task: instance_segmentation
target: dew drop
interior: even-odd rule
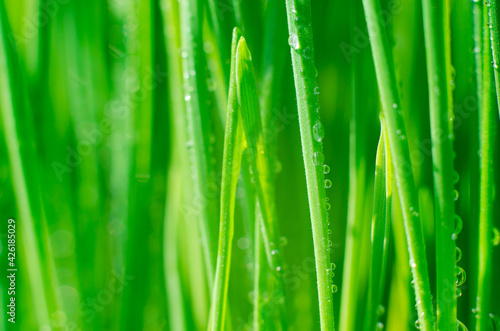
[[[328,174],[330,172],[330,168],[329,166],[325,164],[323,167],[324,174]]]
[[[323,139],[325,135],[325,131],[324,127],[320,121],[318,121],[314,124],[313,129],[313,135],[315,140],[319,142],[321,142]]]
[[[453,190],[455,191],[452,191],[452,196],[455,201],[457,201],[459,197],[459,192],[457,190]]]
[[[313,161],[315,165],[320,165],[324,163],[324,154],[321,152],[315,152],[313,155]]]
[[[314,90],[314,94],[317,95],[321,94],[320,93],[320,89],[317,85]]]
[[[455,215],[455,230],[453,234],[452,239],[455,240],[459,237],[458,236],[462,230],[463,226],[463,223],[461,218],[457,215]]]
[[[466,280],[466,274],[464,269],[458,266],[456,266],[455,271],[457,279],[456,282],[457,286],[460,286],[464,284]]]
[[[300,47],[298,38],[297,34],[293,34],[289,37],[288,41],[289,45],[296,50],[298,50]]]
[[[324,187],[328,189],[329,188],[331,188],[332,184],[331,180],[327,179],[325,179],[324,183]]]
[[[393,105],[394,110],[395,109],[399,108],[398,107],[398,106],[395,102]]]
[[[462,256],[462,252],[460,248],[458,247],[456,247],[456,262],[459,262],[461,260]]]
[[[493,246],[499,246],[500,244],[500,232],[498,228],[494,227],[492,230],[493,230],[493,237],[492,242]]]
[[[288,240],[285,236],[281,236],[280,241],[282,247],[284,247],[288,244]]]
[[[303,57],[306,59],[311,59],[312,55],[311,57],[312,52],[310,48],[308,47],[306,47],[302,52]]]
[[[416,320],[415,323],[415,327],[416,329],[420,329],[421,327],[419,320]]]
[[[378,322],[376,325],[376,326],[375,330],[378,331],[382,331],[384,328],[384,324],[382,322]]]
[[[277,249],[273,249],[271,252],[271,255],[275,256],[279,254],[279,251]]]
[[[456,290],[456,298],[458,298],[462,296],[462,291],[461,289],[457,287]]]
[[[453,174],[453,183],[456,184],[458,183],[459,179],[459,175],[457,171],[454,171]]]
[[[185,59],[188,57],[188,52],[186,51],[182,51],[181,53],[181,57]]]
[[[186,96],[185,94],[184,100],[186,101],[190,101],[191,99],[191,95],[187,94]]]
[[[332,270],[332,271],[336,269],[336,264],[332,262],[331,261],[330,270]]]
[[[329,204],[328,201],[325,205],[327,211],[329,211],[331,208],[330,202]]]
[[[379,318],[384,315],[385,311],[385,307],[383,305],[379,305],[377,308],[377,315]]]
[[[338,290],[338,289],[337,285],[333,284],[331,286],[332,293],[336,293]]]

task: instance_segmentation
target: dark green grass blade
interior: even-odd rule
[[[452,140],[453,134],[452,107],[453,103],[451,87],[451,57],[449,23],[449,7],[447,1],[440,1],[436,2],[425,0],[423,6],[424,26],[428,75],[428,84],[430,99],[430,110],[435,206],[436,253],[437,305],[437,325],[440,330],[455,330],[457,317],[457,299],[455,295],[456,280],[455,267],[456,246],[453,235],[455,231],[455,220],[453,170],[453,153]],[[450,283],[453,288],[450,292]]]
[[[420,327],[424,330],[433,330],[434,324],[433,309],[431,299],[430,285],[424,239],[422,231],[422,226],[419,216],[419,208],[417,192],[415,185],[410,157],[404,118],[401,111],[401,105],[391,50],[386,27],[381,16],[382,11],[379,0],[363,0],[366,18],[368,25],[369,34],[375,65],[383,112],[387,125],[389,143],[392,153],[396,178],[398,185],[405,225],[408,248],[410,255],[410,265],[413,277]]]

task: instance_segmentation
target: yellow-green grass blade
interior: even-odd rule
[[[238,55],[238,51],[241,42],[239,30],[235,29],[233,35],[233,44],[230,83],[224,144],[223,167],[221,190],[221,206],[219,240],[219,244],[214,285],[211,304],[209,326],[208,330],[215,331],[224,330],[227,301],[227,294],[231,261],[232,242],[234,229],[234,209],[236,188],[240,171],[243,151],[246,147],[246,142],[243,130],[243,124],[240,118],[241,114],[238,99],[236,76],[237,64],[239,60]]]

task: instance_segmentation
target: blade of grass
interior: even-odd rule
[[[493,162],[495,154],[495,125],[496,119],[493,114],[495,106],[493,80],[492,56],[490,40],[490,34],[488,14],[488,7],[483,4],[482,13],[482,29],[481,64],[482,76],[480,93],[479,98],[479,130],[480,134],[479,143],[479,244],[478,271],[478,278],[476,300],[476,331],[483,331],[488,330],[491,322],[489,317],[491,306],[492,266],[492,234],[493,212],[493,197],[494,167]]]
[[[312,226],[320,316],[321,331],[334,330],[334,322],[332,296],[332,283],[330,270],[331,266],[328,233],[327,213],[325,201],[326,194],[323,167],[324,158],[322,142],[324,134],[324,130],[319,117],[319,89],[316,82],[316,71],[314,56],[310,0],[287,0],[286,3],[290,44],[298,109],[302,151],[305,168],[310,214]]]
[[[449,8],[448,1],[435,1],[423,0],[424,31],[425,35],[428,85],[430,100],[430,114],[435,202],[436,259],[437,299],[437,326],[439,330],[456,330],[457,316],[456,279],[456,247],[454,234],[455,230],[455,212],[453,170],[453,148],[452,144],[453,130],[453,107],[453,101],[451,87],[451,50],[449,26]],[[450,296],[450,286],[453,288]]]
[[[434,330],[434,320],[429,278],[423,233],[418,211],[419,207],[417,193],[414,180],[408,143],[406,136],[405,122],[401,110],[401,105],[391,48],[385,24],[381,16],[382,10],[379,0],[363,0],[364,9],[368,27],[370,42],[372,49],[384,117],[387,121],[388,139],[392,153],[395,173],[401,199],[401,203],[405,226],[406,236],[410,258],[410,267],[412,272],[418,313],[419,325],[423,330]]]
[[[485,3],[488,7],[488,11],[490,34],[492,54],[494,73],[495,83],[496,89],[497,105],[500,105],[500,43],[499,37],[498,14],[498,10],[496,0],[486,0]],[[498,108],[500,117],[500,106]]]
[[[384,283],[387,265],[389,236],[390,235],[391,207],[390,209],[392,190],[391,183],[392,170],[390,153],[386,138],[385,127],[382,122],[379,145],[377,150],[374,192],[374,204],[371,233],[371,249],[370,276],[368,288],[367,307],[364,324],[364,331],[376,330],[377,316],[382,299],[385,285]]]
[[[214,331],[224,330],[228,286],[231,261],[232,242],[234,227],[234,215],[235,193],[240,171],[242,155],[246,145],[242,123],[239,119],[240,113],[240,106],[238,102],[236,76],[236,72],[239,60],[239,53],[241,42],[239,30],[235,29],[233,35],[232,57],[227,116],[224,146],[223,164],[223,168],[221,188],[221,209],[219,239],[219,245],[214,287],[212,298],[209,325],[209,330]]]
[[[209,147],[210,139],[212,132],[210,111],[207,105],[207,87],[205,69],[205,54],[203,48],[202,29],[203,3],[196,0],[187,0],[180,3],[181,51],[185,93],[184,97],[187,117],[187,143],[192,170],[193,182],[195,186],[193,199],[199,206],[198,214],[200,225],[200,231],[207,273],[207,279],[210,289],[213,284],[217,242],[217,198],[214,192],[210,192],[210,187],[216,187],[215,176],[212,161],[213,156]]]

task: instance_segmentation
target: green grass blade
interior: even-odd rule
[[[493,80],[492,55],[490,51],[490,31],[488,27],[489,22],[488,17],[488,7],[483,5],[482,12],[482,53],[481,62],[482,76],[480,93],[479,98],[479,130],[480,134],[479,145],[479,243],[478,270],[478,277],[476,301],[476,331],[484,331],[489,330],[491,321],[489,317],[491,307],[492,265],[492,242],[493,204],[494,194],[493,196],[494,168],[493,162],[495,153],[495,138],[496,119],[494,115],[494,107],[495,103],[494,96]]]
[[[456,278],[455,266],[456,262],[456,246],[454,238],[455,226],[455,210],[453,172],[453,148],[452,144],[453,130],[452,112],[451,69],[451,56],[449,26],[449,8],[448,1],[437,1],[423,0],[423,6],[424,28],[428,74],[428,86],[430,98],[430,109],[433,169],[435,200],[436,259],[437,299],[437,327],[441,330],[456,330],[457,317]],[[454,287],[450,294],[450,286]]]
[[[213,156],[209,147],[210,137],[212,133],[211,122],[211,113],[206,101],[208,95],[205,68],[205,54],[203,48],[202,29],[203,3],[196,0],[188,0],[180,2],[181,55],[183,59],[182,63],[184,82],[184,96],[187,118],[187,135],[190,161],[193,168],[192,175],[195,187],[193,200],[199,205],[198,215],[200,224],[200,230],[207,273],[207,280],[210,287],[213,283],[214,269],[216,256],[217,238],[217,198],[209,189],[215,185],[215,176],[212,161]]]
[[[371,249],[370,276],[368,288],[367,308],[365,313],[364,330],[368,331],[376,329],[378,308],[382,301],[388,254],[390,215],[391,185],[391,169],[390,162],[392,162],[385,135],[385,127],[382,125],[379,143],[377,151],[374,190],[374,204],[371,233]]]
[[[497,105],[500,105],[500,42],[499,36],[498,13],[499,15],[496,0],[488,0],[484,3],[486,3],[488,8],[489,24],[490,30],[492,55],[494,72],[496,91],[497,101]],[[498,108],[500,117],[500,106]]]
[[[235,193],[241,166],[242,153],[246,146],[242,123],[239,119],[240,115],[240,106],[238,100],[236,77],[236,73],[238,65],[240,47],[243,39],[240,39],[239,31],[235,29],[233,36],[232,58],[226,127],[224,144],[223,167],[221,190],[221,211],[218,254],[214,287],[211,304],[211,308],[209,326],[209,330],[214,331],[224,330],[228,287],[234,225],[234,217]]]
[[[410,266],[412,272],[420,327],[424,330],[433,330],[434,326],[433,308],[431,298],[430,285],[422,226],[418,212],[419,207],[417,193],[414,180],[404,119],[402,115],[400,99],[392,55],[386,26],[381,15],[382,11],[379,0],[363,0],[365,12],[376,71],[383,112],[387,125],[389,143],[392,153],[395,172],[401,198],[401,202],[410,259]]]
[[[289,35],[289,43],[291,47],[291,51],[299,118],[300,131],[307,186],[310,214],[312,226],[320,315],[321,331],[334,330],[334,322],[332,296],[332,284],[331,275],[329,271],[331,267],[326,204],[325,203],[325,181],[323,169],[324,156],[322,142],[324,134],[324,129],[320,121],[319,112],[319,89],[316,83],[316,69],[315,65],[310,2],[309,0],[286,0]]]

